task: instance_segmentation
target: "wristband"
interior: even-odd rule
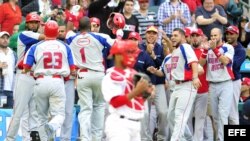
[[[213,51],[217,57],[218,59],[221,55],[221,53],[220,53],[218,48],[214,48],[216,49],[213,49]]]

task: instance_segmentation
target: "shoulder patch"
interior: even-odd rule
[[[111,75],[110,75],[112,80],[117,81],[123,81],[124,79],[124,77],[114,72],[112,72]]]

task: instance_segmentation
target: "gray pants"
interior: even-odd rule
[[[212,112],[212,116],[214,120],[215,124],[216,131],[216,140],[221,141],[225,140],[224,139],[224,125],[228,125],[228,120],[231,107],[232,103],[233,95],[233,84],[231,80],[228,80],[228,81],[217,83],[210,83],[209,86],[209,90]]]
[[[156,85],[156,95],[154,99],[153,100],[156,107],[157,117],[158,115],[158,119],[157,128],[158,126],[157,139],[159,141],[166,141],[169,135],[167,134],[169,134],[167,122],[167,116],[168,108],[167,99],[166,95],[165,88],[164,84],[160,84]],[[152,135],[147,134],[150,132],[149,125],[150,105],[146,104],[144,104],[145,108],[145,112],[144,117],[141,124],[142,124],[141,133],[142,140],[148,141],[152,140]],[[148,108],[147,110],[147,106],[149,106]]]
[[[60,135],[61,141],[71,141],[72,126],[73,116],[74,101],[75,97],[75,92],[74,79],[71,79],[65,82],[66,99],[65,108],[65,119],[63,125],[62,124]]]
[[[19,127],[20,125],[20,121],[22,121],[22,135],[23,141],[28,141],[30,137],[30,135],[29,131],[35,128],[37,124],[37,118],[36,120],[37,114],[35,108],[35,104],[32,97],[34,84],[35,84],[35,81],[33,77],[27,74],[25,74],[17,73],[15,81],[15,86],[13,95],[14,97],[14,103],[13,114],[12,119],[9,126],[6,137],[6,141],[15,141],[16,135],[17,137]]]
[[[78,104],[80,105],[80,111],[78,115],[78,117],[80,125],[80,139],[86,141],[90,141],[94,140],[97,141],[101,141],[103,135],[104,125],[104,119],[106,102],[105,102],[101,89],[101,83],[104,76],[104,72],[99,72],[88,70],[89,71],[85,73],[83,78],[79,78],[78,80],[77,87],[79,98]]]
[[[60,128],[62,125],[64,121],[65,115],[65,102],[66,96],[65,91],[64,80],[61,78],[55,78],[47,76],[46,77],[37,79],[36,84],[34,88],[34,99],[36,103],[36,107],[38,114],[38,118],[40,122],[39,125],[39,133],[41,140],[42,141],[47,141],[48,139],[44,126],[46,124],[48,124],[53,127],[54,131]],[[48,113],[50,114],[51,118],[49,121],[48,117]]]

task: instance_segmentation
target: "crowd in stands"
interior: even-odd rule
[[[111,31],[107,23],[110,16],[113,12],[121,13],[125,19],[125,24],[122,37],[124,39],[134,40],[138,41],[138,47],[144,52],[140,54],[137,64],[134,67],[137,71],[146,73],[150,77],[152,82],[156,87],[156,95],[149,98],[146,103],[144,117],[142,120],[141,137],[142,140],[149,141],[155,137],[160,141],[168,141],[171,137],[167,117],[167,111],[170,98],[170,94],[173,90],[170,82],[163,77],[157,76],[146,69],[150,66],[160,69],[165,57],[171,54],[171,46],[173,43],[171,40],[173,30],[177,28],[183,29],[188,43],[192,45],[193,40],[193,36],[202,36],[200,46],[206,46],[208,41],[214,36],[211,31],[215,28],[221,31],[223,43],[229,43],[231,38],[226,38],[230,32],[228,28],[233,26],[238,29],[233,30],[232,34],[236,34],[237,44],[241,44],[245,52],[243,56],[243,60],[237,68],[233,68],[240,72],[239,77],[241,85],[239,88],[240,94],[237,101],[246,103],[240,112],[239,123],[235,124],[250,124],[250,68],[240,69],[244,61],[249,61],[250,66],[250,24],[248,15],[244,15],[242,6],[238,0],[4,0],[0,2],[0,69],[2,73],[0,77],[0,95],[7,95],[9,103],[4,107],[13,108],[13,94],[15,79],[15,75],[16,53],[18,53],[18,42],[20,33],[27,30],[27,21],[25,21],[26,16],[31,13],[36,13],[40,16],[41,20],[38,33],[44,34],[44,25],[47,21],[52,20],[56,21],[59,26],[59,32],[58,39],[66,43],[70,34],[79,32],[79,21],[84,17],[89,17],[91,24],[91,31],[107,34],[110,38],[115,39],[117,34]],[[105,60],[109,54],[108,50],[103,50],[106,69],[112,67],[114,63],[109,59]],[[157,6],[157,11],[150,10],[150,6]],[[3,72],[4,68],[8,68],[9,73],[5,74]],[[10,52],[6,54],[5,47],[9,48]],[[154,137],[155,129],[157,129],[156,135]],[[202,139],[206,138],[205,133]],[[197,29],[202,30],[197,33]],[[240,59],[236,57],[236,62]],[[192,130],[193,134],[197,131]],[[206,132],[205,126],[203,131]],[[6,60],[7,55],[9,60]]]

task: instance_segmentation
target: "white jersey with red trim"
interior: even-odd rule
[[[70,68],[74,68],[74,61],[72,53],[69,47],[64,43],[60,41],[56,40],[45,40],[47,41],[42,41],[38,43],[33,45],[28,51],[25,56],[24,61],[24,67],[27,68],[31,68],[35,63],[34,70],[34,76],[36,77],[40,75],[48,76],[55,75],[60,75],[64,77],[67,77],[70,73]]]
[[[183,44],[182,44],[176,49],[172,52],[171,67],[172,65],[171,75],[174,81],[175,80],[192,80],[192,69],[190,65],[190,63],[194,62],[198,62],[198,60],[191,45],[185,43]]]
[[[171,60],[172,54],[168,54],[164,59],[160,68],[160,70],[164,72],[166,80],[171,80]]]
[[[39,39],[38,41],[40,34],[41,33],[37,33],[32,31],[24,31],[20,33],[18,37],[17,44],[17,53],[18,61],[16,62],[19,62],[23,60],[25,54],[32,45],[39,42]]]
[[[234,54],[234,49],[232,45],[225,43],[219,48],[220,53],[225,56],[229,58],[231,60],[229,64],[225,66],[225,65],[222,64],[216,56],[212,49],[211,48],[208,52],[207,59],[207,81],[216,82],[220,82],[233,79],[234,77],[233,73],[232,68],[233,63],[232,62]]]
[[[104,98],[109,104],[113,97],[119,96],[126,95],[131,92],[131,91],[134,87],[133,80],[133,76],[136,72],[135,70],[131,69],[126,69],[123,71],[117,69],[113,67],[107,70],[107,73],[104,78],[102,82],[102,90],[104,97]],[[115,108],[110,104],[109,107],[109,112],[112,113],[119,115],[123,115],[132,119],[139,119],[143,118],[144,114],[144,99],[141,97],[137,97],[132,99],[131,100],[131,101],[119,107]]]
[[[67,39],[67,43],[68,43],[71,49],[74,54],[76,65],[79,68],[85,68],[96,71],[102,71],[104,72],[103,58],[103,54],[102,52],[105,47],[109,48],[113,45],[114,41],[114,39],[111,39],[110,36],[106,35],[107,34],[88,32],[90,33],[78,33],[74,36],[72,36]]]

